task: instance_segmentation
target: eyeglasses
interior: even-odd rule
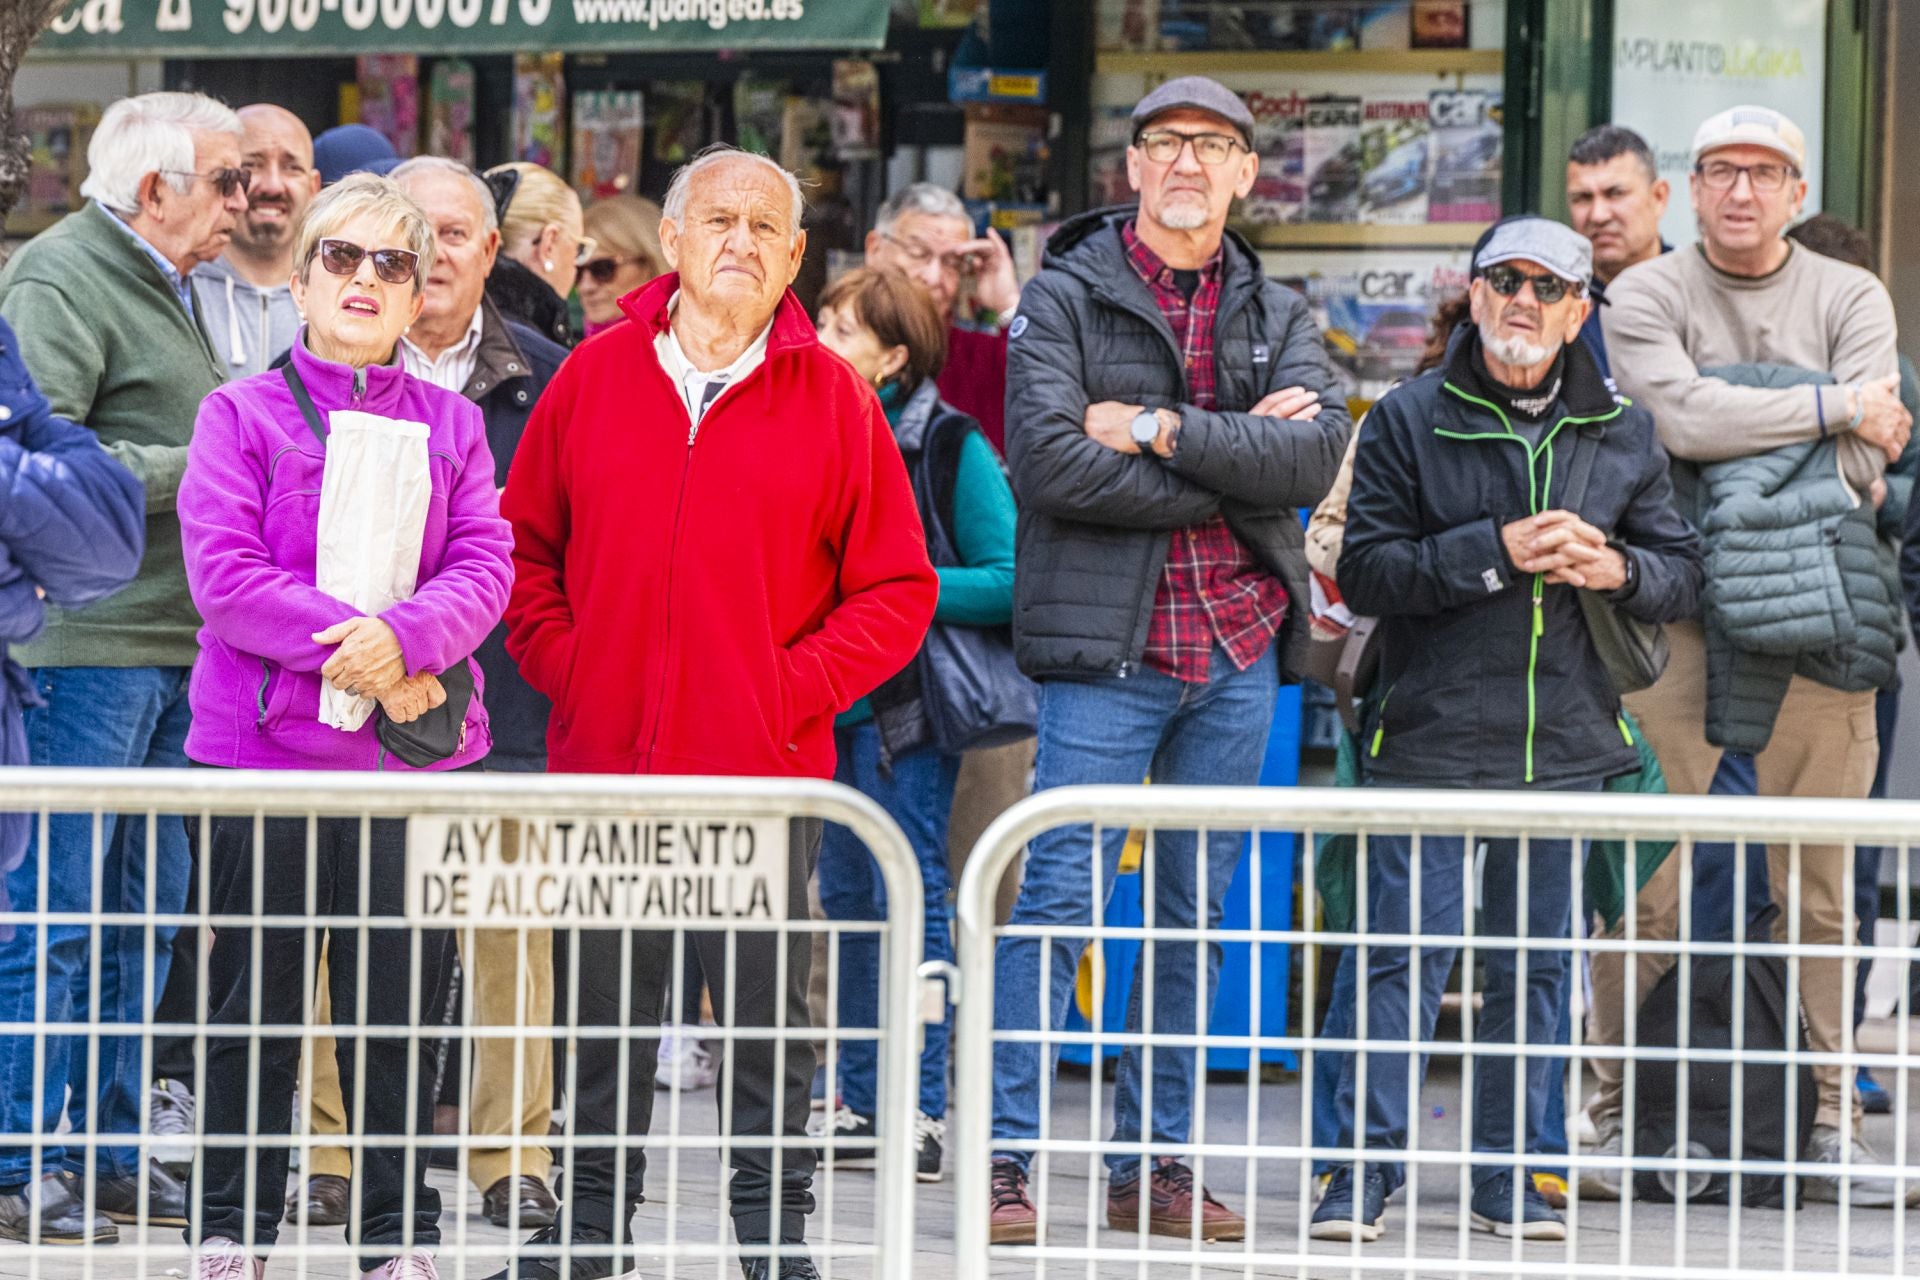
[[[1772,163],[1749,165],[1739,165],[1726,161],[1708,161],[1695,166],[1695,172],[1710,190],[1729,190],[1736,184],[1741,174],[1746,174],[1755,193],[1772,194],[1783,190],[1789,179],[1799,177],[1799,171],[1791,165]]]
[[[1500,264],[1486,269],[1482,274],[1489,287],[1497,294],[1504,297],[1516,296],[1524,284],[1531,283],[1536,298],[1542,305],[1552,305],[1559,302],[1569,293],[1576,297],[1583,297],[1586,291],[1584,284],[1568,281],[1552,274],[1529,275],[1510,265]]]
[[[903,239],[888,232],[881,232],[882,237],[897,247],[911,269],[916,272],[937,261],[943,273],[957,275],[970,273],[976,267],[973,254],[952,250],[938,250],[921,242]]]
[[[619,269],[623,265],[641,262],[641,258],[628,256],[614,256],[594,259],[581,264],[580,269],[583,275],[600,284],[611,284]]]
[[[594,256],[597,249],[597,240],[591,237],[582,236],[577,242],[578,246],[574,260],[576,268],[584,268]]]
[[[344,239],[326,238],[318,242],[317,255],[324,268],[331,274],[349,277],[355,273],[364,259],[371,255],[375,272],[379,279],[393,285],[407,284],[415,278],[419,256],[410,250],[391,248],[369,250]]]
[[[229,198],[237,193],[246,193],[250,184],[252,175],[246,168],[224,167],[205,174],[190,170],[186,171],[163,169],[157,172],[172,176],[185,176],[209,182],[222,198]]]
[[[1244,145],[1240,140],[1227,135],[1212,133],[1187,134],[1166,130],[1157,130],[1139,134],[1134,145],[1139,146],[1151,162],[1162,164],[1175,162],[1188,142],[1192,144],[1196,158],[1204,165],[1215,166],[1225,163],[1231,158],[1236,148],[1244,149]]]

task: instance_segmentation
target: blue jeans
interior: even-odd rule
[[[1243,672],[1216,646],[1207,683],[1187,683],[1151,669],[1086,681],[1050,680],[1042,684],[1035,790],[1086,784],[1136,784],[1149,775],[1156,784],[1252,785],[1257,782],[1278,692],[1277,664],[1272,648]],[[1055,828],[1031,841],[1011,924],[1083,929],[1091,926],[1110,895],[1128,828],[1123,824],[1102,829],[1096,892],[1089,826]],[[1160,928],[1216,927],[1246,833],[1211,829],[1202,869],[1196,831],[1156,830],[1148,865],[1151,923]],[[1066,933],[1051,938],[1002,937],[995,952],[995,1027],[1004,1030],[1063,1027],[1086,936]],[[1180,1036],[1206,1031],[1221,948],[1208,944],[1204,976],[1199,974],[1194,944],[1162,942],[1142,952],[1152,960],[1153,1032]],[[993,1135],[1000,1140],[1039,1138],[1041,1090],[1050,1086],[1057,1065],[1058,1047],[1049,1045],[1044,1067],[1039,1043],[1001,1041],[994,1045]],[[1149,1141],[1175,1147],[1188,1141],[1198,1068],[1194,1049],[1154,1048]],[[1130,1047],[1122,1056],[1116,1088],[1114,1142],[1138,1143],[1142,1135],[1141,1055]],[[1138,1177],[1139,1155],[1117,1152],[1107,1157],[1112,1183],[1123,1186]],[[1142,971],[1135,969],[1126,1029],[1141,1029]],[[1027,1164],[1030,1152],[1001,1149],[996,1156]],[[1040,991],[1043,954],[1047,956],[1047,992]]]
[[[1421,918],[1417,931],[1411,918],[1413,839],[1402,835],[1372,835],[1368,842],[1368,932],[1463,934],[1468,903],[1463,838],[1428,834],[1420,840]],[[1568,994],[1568,952],[1528,951],[1525,996],[1517,990],[1519,950],[1480,945],[1475,952],[1483,961],[1484,1001],[1474,1025],[1476,1044],[1513,1043],[1522,997],[1527,1044],[1553,1043]],[[1367,1027],[1369,1038],[1431,1041],[1457,946],[1422,946],[1419,951],[1419,1026],[1409,1035],[1411,948],[1373,944],[1368,949]],[[1515,1059],[1488,1055],[1474,1063],[1472,1150],[1491,1153],[1540,1150],[1555,1059],[1527,1058],[1523,1111],[1526,1145],[1516,1148],[1514,1125]],[[1409,1130],[1408,1091],[1414,1055],[1398,1051],[1368,1051],[1364,1146],[1371,1152],[1405,1150]],[[1526,937],[1567,938],[1571,929],[1573,873],[1569,841],[1534,840],[1529,844]],[[1518,841],[1489,839],[1483,875],[1482,937],[1510,937],[1518,935]],[[1340,1098],[1351,1115],[1357,1063],[1349,1060],[1342,1075]],[[1369,1161],[1385,1175],[1391,1192],[1404,1181],[1401,1164]],[[1473,1170],[1476,1184],[1498,1175],[1506,1166],[1484,1165]],[[1423,1081],[1426,1059],[1422,1054],[1418,1073]],[[1599,790],[1599,783],[1569,790]]]
[[[183,768],[190,715],[187,696],[188,667],[70,668],[36,670],[35,685],[46,705],[25,712],[30,759],[35,766]],[[20,926],[10,942],[0,943],[0,1022],[59,1024],[89,1022],[92,984],[97,971],[100,1023],[141,1027],[164,986],[175,927],[123,926],[102,926],[97,954],[90,956],[88,925]],[[93,901],[94,820],[87,814],[51,814],[45,851],[45,898],[41,896],[42,854],[37,827],[24,862],[6,880],[16,911],[178,914],[184,907],[191,860],[183,818],[160,814],[155,821],[155,848],[148,857],[145,816],[107,814],[100,819],[100,900]],[[35,1036],[0,1036],[0,1134],[53,1136],[64,1104],[74,1132],[87,1132],[89,1108],[96,1134],[138,1134],[147,1092],[141,1035],[100,1035],[97,1079],[89,1080],[86,1036],[45,1036],[42,1074],[35,1076]],[[0,1146],[0,1187],[25,1183],[39,1170],[87,1172],[87,1151],[49,1140],[38,1155],[28,1146]],[[96,1173],[103,1177],[131,1176],[139,1166],[138,1150],[131,1145],[95,1148]],[[44,952],[44,992],[35,968]]]
[[[927,747],[893,758],[890,775],[881,768],[879,731],[872,721],[835,731],[838,760],[834,779],[874,799],[898,823],[917,856],[923,880],[926,920],[924,959],[951,962],[954,956],[948,899],[950,883],[947,834],[960,760]],[[829,822],[825,828],[818,868],[820,899],[828,917],[835,920],[880,920],[886,918],[886,892],[877,863],[861,841],[845,828]],[[843,1029],[872,1029],[878,1027],[881,957],[878,933],[843,933],[838,940],[838,1021]],[[877,1040],[860,1038],[841,1041],[838,1082],[841,1104],[866,1117],[876,1116]],[[947,1112],[950,1012],[939,1024],[927,1026],[921,1057],[920,1112],[940,1120]]]
[[[1734,919],[1737,846],[1731,843],[1699,843],[1693,851],[1692,937],[1696,940],[1729,941],[1748,932],[1744,926],[1735,931]],[[1709,789],[1710,795],[1757,796],[1756,764],[1750,755],[1728,752],[1724,753]],[[1771,900],[1765,844],[1748,840],[1745,850],[1745,908],[1749,923],[1767,908]]]

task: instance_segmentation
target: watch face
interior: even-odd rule
[[[1149,411],[1137,415],[1131,426],[1132,437],[1136,443],[1147,444],[1158,436],[1158,418],[1153,412]]]

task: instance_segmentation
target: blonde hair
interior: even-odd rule
[[[486,171],[488,177],[508,169],[520,174],[519,183],[499,219],[503,245],[516,245],[537,237],[547,224],[558,224],[565,229],[583,222],[579,197],[566,183],[548,169],[530,162],[511,162]]]
[[[401,187],[386,177],[363,172],[351,174],[325,189],[309,205],[296,234],[294,259],[304,280],[321,241],[337,233],[340,228],[364,214],[382,218],[399,230],[403,246],[419,258],[412,281],[414,295],[421,294],[435,255],[435,233],[428,217]]]
[[[660,206],[648,198],[623,194],[597,200],[587,208],[584,217],[584,229],[602,251],[643,261],[651,277],[665,273],[665,257],[660,245],[658,230],[663,215]]]

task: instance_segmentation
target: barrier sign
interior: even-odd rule
[[[408,823],[407,919],[423,924],[513,927],[522,924],[618,927],[723,927],[732,922],[785,919],[789,828],[786,819],[684,814],[515,820],[496,816],[414,817]]]

